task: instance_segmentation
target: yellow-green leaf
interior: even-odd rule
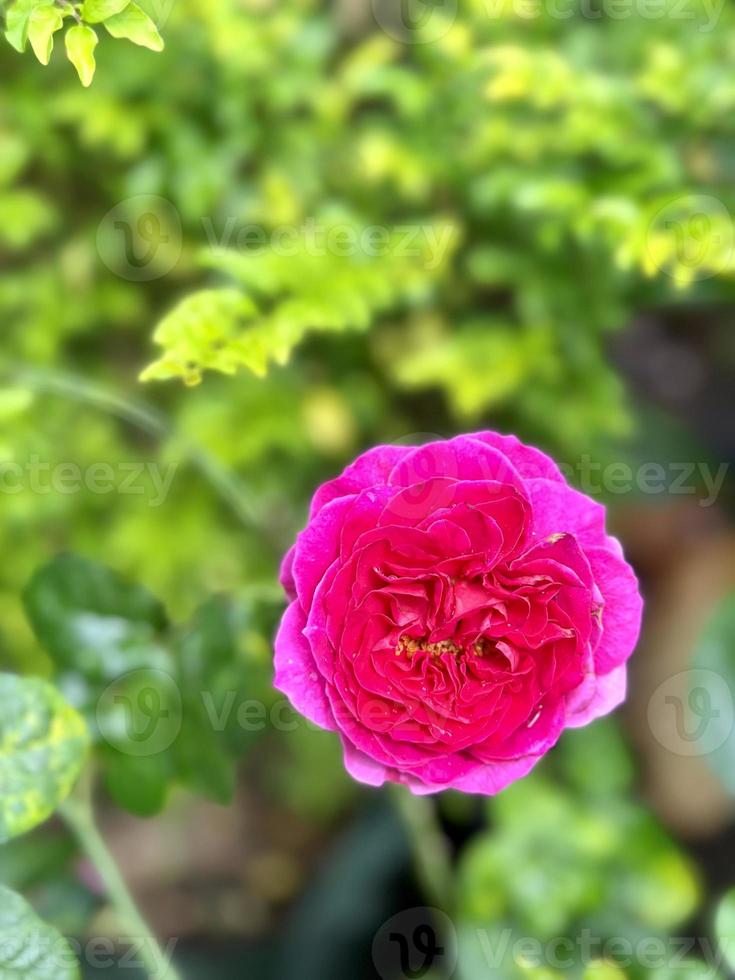
[[[20,677],[10,674],[0,674],[0,843],[24,833],[46,820],[66,797],[74,786],[84,764],[88,742],[88,732],[83,718],[67,703],[53,686],[41,679]]]
[[[94,53],[98,40],[96,33],[92,28],[86,25],[75,25],[68,30],[65,38],[67,57],[76,69],[83,86],[87,87],[91,84],[96,68]]]
[[[63,16],[59,8],[54,5],[41,5],[34,8],[30,16],[28,30],[28,38],[35,54],[41,64],[48,65],[53,48],[53,34],[63,26]]]
[[[5,15],[5,36],[9,43],[19,52],[24,52],[27,44],[30,17],[35,5],[34,0],[17,0],[9,6]]]
[[[164,43],[154,22],[134,1],[118,14],[104,21],[104,25],[113,37],[127,39],[138,45],[146,47],[154,51],[162,51]]]
[[[122,12],[129,4],[131,0],[84,0],[81,11],[83,19],[90,24],[102,22]]]

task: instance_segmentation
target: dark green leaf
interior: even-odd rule
[[[239,723],[238,709],[246,695],[244,665],[238,663],[236,635],[232,609],[223,599],[213,598],[198,608],[189,626],[176,642],[175,651],[183,704],[183,722],[181,734],[172,749],[178,774],[189,787],[221,803],[230,802],[234,794],[237,757],[249,734]]]
[[[41,881],[48,880],[63,874],[76,852],[76,845],[66,833],[50,833],[47,827],[38,830],[14,839],[0,846],[0,884],[18,891],[26,891]]]
[[[120,807],[140,817],[148,817],[159,813],[165,806],[172,775],[171,766],[165,753],[144,757],[129,756],[117,751],[111,751],[104,754],[105,784],[112,799]]]
[[[35,574],[24,592],[27,613],[38,640],[50,655],[66,683],[70,677],[74,683],[73,699],[77,705],[86,705],[95,698],[100,686],[112,682],[126,672],[145,667],[168,668],[168,658],[158,639],[167,621],[162,604],[143,587],[129,582],[108,568],[79,556],[59,555]]]

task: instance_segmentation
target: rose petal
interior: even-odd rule
[[[587,695],[580,705],[580,692],[572,692],[567,699],[567,709],[566,726],[574,728],[584,726],[597,718],[608,714],[621,704],[625,698],[627,682],[627,666],[623,664],[614,669],[609,673],[595,679],[594,692],[591,698]]]
[[[532,505],[534,524],[534,536],[541,539],[561,533],[572,533],[583,548],[602,546],[615,539],[609,539],[605,531],[605,520],[606,512],[604,506],[565,484],[545,479],[536,478],[525,481],[525,490]]]
[[[389,777],[387,768],[371,758],[354,746],[343,733],[341,737],[343,746],[345,767],[350,775],[358,781],[374,787],[382,786]]]
[[[389,474],[401,459],[413,450],[412,446],[405,447],[390,445],[381,445],[366,451],[344,470],[340,476],[323,484],[313,496],[310,512],[310,520],[329,502],[339,497],[356,494],[367,488],[387,484]]]
[[[449,788],[463,792],[488,796],[496,795],[513,782],[529,773],[543,756],[539,755],[504,761],[476,765],[468,771],[452,779],[451,784],[433,784],[422,781],[414,774],[402,780],[415,795],[425,795],[442,791]]]
[[[471,434],[471,438],[481,441],[502,452],[509,460],[516,470],[524,479],[543,478],[561,482],[565,482],[564,478],[556,463],[548,456],[539,449],[523,444],[515,435],[505,435],[489,431],[485,431]]]
[[[294,601],[287,609],[282,619],[275,641],[275,672],[274,687],[286,695],[296,710],[322,728],[336,730],[334,718],[326,696],[323,679],[317,670],[309,644],[303,632],[307,620],[298,602]]]
[[[595,665],[597,673],[606,674],[627,660],[635,648],[639,636],[643,605],[636,576],[630,566],[620,557],[603,548],[589,548],[585,551],[603,599],[602,622],[602,634],[595,652]]]
[[[407,487],[440,477],[461,481],[480,481],[513,486],[522,494],[524,482],[509,460],[503,453],[480,441],[464,435],[445,442],[432,442],[413,449],[404,455],[391,471],[388,481],[393,486]]]

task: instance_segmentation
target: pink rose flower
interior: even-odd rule
[[[492,795],[523,775],[555,744],[565,727],[579,727],[612,710],[625,698],[626,662],[638,638],[642,607],[637,581],[616,539],[606,535],[604,506],[569,487],[551,458],[509,436],[483,432],[417,447],[381,446],[368,451],[314,494],[308,523],[284,561],[281,580],[291,600],[276,638],[275,685],[312,723],[340,733],[347,770],[358,780],[376,786],[393,779],[420,794],[449,789]]]

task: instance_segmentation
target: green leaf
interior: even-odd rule
[[[81,12],[84,21],[90,24],[100,23],[122,12],[128,5],[131,0],[84,0]]]
[[[89,87],[93,79],[96,69],[96,63],[94,53],[98,40],[96,33],[91,27],[83,24],[72,26],[67,32],[65,38],[66,55],[77,71],[81,82],[84,87]]]
[[[108,568],[75,555],[61,555],[35,573],[25,591],[24,600],[34,632],[59,669],[59,685],[86,714],[94,734],[96,749],[109,793],[118,805],[142,817],[161,811],[175,782],[222,804],[230,802],[235,792],[237,761],[255,735],[265,727],[265,712],[258,723],[242,722],[239,708],[254,694],[246,688],[252,681],[251,665],[241,657],[238,639],[239,621],[231,604],[217,596],[202,604],[185,628],[169,630],[163,607],[145,588],[126,581]]]
[[[37,917],[31,906],[20,896],[4,887],[0,887],[0,977],[9,979],[18,977],[22,980],[78,980],[80,973],[78,964],[68,943],[57,931]]]
[[[88,742],[88,732],[83,718],[67,704],[55,688],[43,680],[0,673],[0,843],[29,830],[49,817],[70,792],[84,764]]]
[[[443,389],[456,414],[461,417],[472,418],[489,407],[504,402],[516,392],[523,383],[536,356],[534,348],[535,335],[531,338],[518,329],[488,317],[463,325],[457,325],[445,338],[429,337],[407,358],[396,362],[393,371],[400,384],[409,388],[439,387]],[[475,370],[478,363],[485,366],[482,372]]]
[[[190,386],[199,384],[204,369],[216,370],[233,375],[245,358],[252,371],[260,376],[266,372],[267,354],[256,340],[245,350],[246,341],[240,339],[241,331],[257,311],[252,300],[235,288],[201,290],[181,300],[173,310],[166,315],[156,328],[154,340],[166,350],[165,356],[141,373],[141,380],[162,379],[179,376]]]
[[[129,582],[105,566],[76,555],[62,554],[35,573],[24,592],[26,611],[36,636],[61,672],[63,681],[68,678],[74,689],[74,704],[87,707],[96,700],[101,687],[138,668],[168,669],[169,657],[157,638],[167,624],[165,610],[159,601],[142,586]]]
[[[527,934],[543,939],[567,933],[579,919],[603,914],[623,936],[632,928],[668,929],[687,919],[695,909],[700,893],[692,865],[645,811],[622,798],[572,793],[537,773],[512,785],[489,804],[494,820],[493,832],[476,836],[462,854],[459,876],[459,893],[463,918],[476,922],[495,921],[506,916],[520,922]]]
[[[443,263],[452,252],[458,236],[454,224],[437,222],[432,226],[434,237],[444,243],[441,248],[403,251],[399,236],[388,236],[382,248],[374,255],[360,239],[355,225],[326,223],[325,228],[338,231],[352,228],[355,236],[343,254],[322,254],[319,248],[312,249],[305,237],[284,255],[275,247],[258,251],[215,249],[203,256],[203,261],[212,268],[233,278],[242,288],[203,289],[184,298],[156,327],[153,340],[163,348],[163,355],[140,374],[143,381],[181,377],[186,385],[197,385],[205,369],[232,375],[242,367],[262,377],[272,363],[285,365],[297,345],[312,332],[366,331],[382,312],[428,300]]]
[[[19,52],[25,51],[28,39],[30,18],[36,4],[36,0],[17,0],[7,9],[5,36],[9,43]]]
[[[100,736],[99,751],[105,774],[108,791],[117,804],[140,816],[148,816],[161,811],[167,798],[169,785],[176,777],[172,756],[173,748],[181,737],[182,717],[182,698],[172,665],[166,670],[139,669],[123,674],[102,692],[96,704],[95,717]]]
[[[113,37],[127,39],[138,45],[149,48],[154,51],[162,51],[164,43],[154,22],[136,3],[132,2],[119,13],[104,21],[104,26]]]
[[[63,828],[57,833],[53,833],[45,826],[8,842],[0,846],[0,885],[19,891],[28,890],[64,874],[77,854],[76,844]]]
[[[168,795],[168,789],[172,779],[172,769],[168,757],[164,753],[143,757],[130,756],[117,751],[109,751],[104,754],[105,785],[113,801],[122,808],[140,817],[154,816],[164,808]]]
[[[728,792],[735,796],[735,729],[733,725],[734,707],[732,693],[735,688],[735,593],[730,593],[715,607],[698,640],[688,676],[689,688],[681,708],[684,713],[682,722],[686,730],[696,733],[697,739],[694,746],[699,754],[704,756]]]
[[[717,908],[715,918],[715,932],[722,954],[730,967],[735,971],[735,888],[727,892],[721,900]]]
[[[557,753],[557,759],[566,778],[575,788],[585,794],[604,796],[623,795],[633,785],[634,773],[633,763],[616,722],[611,719],[601,719],[583,729],[569,730],[561,741]]]
[[[245,695],[233,704],[232,694],[241,690],[246,675],[244,665],[238,663],[236,637],[232,611],[226,602],[215,597],[203,604],[196,612],[189,627],[177,641],[175,653],[183,705],[183,721],[182,730],[172,749],[178,776],[190,788],[222,804],[231,803],[236,787],[236,760],[243,747],[243,737],[248,735],[238,723],[237,710]]]
[[[602,960],[597,960],[589,963],[583,975],[583,980],[626,980],[627,974],[616,965],[611,962]]]
[[[35,243],[37,239],[51,230],[56,223],[56,212],[54,206],[45,198],[37,192],[28,188],[18,187],[0,194],[0,243],[18,251],[26,248]]]
[[[670,966],[664,966],[654,969],[647,974],[647,980],[721,980],[722,974],[707,962],[688,958],[676,962]]]
[[[53,48],[53,34],[63,26],[63,16],[59,8],[54,5],[44,5],[36,6],[30,16],[28,32],[28,37],[35,54],[41,64],[48,65]]]

